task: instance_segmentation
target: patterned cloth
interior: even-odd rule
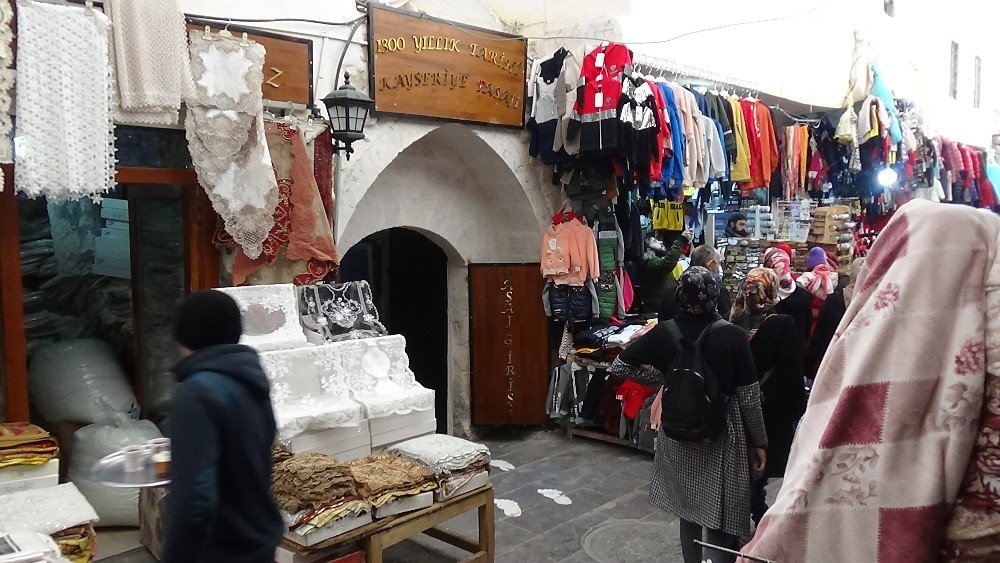
[[[734,304],[732,315],[733,322],[747,329],[752,337],[763,318],[765,311],[772,309],[777,299],[778,278],[776,273],[772,270],[767,268],[754,268],[748,273]],[[742,319],[750,322],[740,322]]]
[[[779,561],[875,561],[885,563],[937,560],[948,528],[952,555],[976,544],[977,552],[996,551],[1000,541],[1000,449],[995,446],[1000,425],[1000,390],[995,375],[1000,372],[1000,218],[982,211],[918,200],[903,205],[881,234],[863,267],[854,297],[822,363],[792,450],[781,491],[744,552]],[[945,525],[957,499],[951,529]]]
[[[720,290],[718,283],[706,268],[699,266],[694,266],[685,271],[678,282],[676,294],[679,311],[693,315],[699,315],[717,312],[717,302]]]
[[[414,462],[383,453],[352,461],[348,465],[363,497],[377,508],[399,498],[437,489],[434,472]]]

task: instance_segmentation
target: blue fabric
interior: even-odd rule
[[[178,382],[171,412],[171,485],[167,499],[163,563],[224,562],[270,563],[283,533],[284,524],[271,492],[272,447],[276,432],[267,379],[255,350],[242,345],[220,345],[203,348],[181,361],[176,368]]]
[[[686,87],[687,90],[691,92],[694,96],[700,112],[704,115],[708,116],[710,113],[708,104],[706,96],[694,89],[689,87]]]
[[[718,131],[720,141],[723,145],[723,154],[725,155],[726,167],[725,177],[720,179],[725,181],[729,180],[731,168],[730,167],[731,163],[729,161],[728,155],[725,149],[724,141],[725,137],[723,127],[721,123],[717,120],[713,119]]]
[[[988,179],[992,185],[998,201],[1000,201],[1000,164],[991,163],[986,165],[986,174]]]
[[[664,160],[662,172],[663,183],[670,188],[679,188],[684,182],[686,141],[684,135],[682,123],[675,96],[673,91],[667,84],[657,83],[666,103],[666,110],[671,129],[671,139],[672,153],[670,158]]]
[[[886,83],[879,70],[877,63],[873,61],[872,66],[873,75],[872,94],[881,101],[888,111],[890,118],[890,134],[893,143],[899,143],[903,140],[898,110],[895,103],[895,99],[891,90]]]

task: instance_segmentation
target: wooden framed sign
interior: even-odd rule
[[[312,41],[308,39],[277,34],[256,29],[231,25],[227,27],[238,39],[243,32],[247,33],[248,39],[258,43],[266,49],[263,73],[262,91],[264,99],[274,101],[287,102],[313,107],[313,90]],[[203,20],[196,18],[189,18],[187,28],[197,30],[204,30],[205,25],[209,25],[212,31],[217,33],[223,26],[216,21]]]
[[[458,121],[492,124],[519,128],[524,126],[524,106],[526,94],[526,38],[370,4],[368,27],[371,74],[370,91],[375,101],[375,112],[430,117]]]

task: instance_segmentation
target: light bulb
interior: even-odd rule
[[[877,180],[880,185],[884,187],[888,187],[894,185],[898,179],[898,174],[892,167],[887,167],[880,171],[877,176]]]

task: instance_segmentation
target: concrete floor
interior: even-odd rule
[[[504,460],[516,468],[508,473],[494,469],[493,476],[496,498],[517,501],[523,514],[519,517],[507,516],[496,508],[497,562],[681,561],[677,518],[649,505],[647,499],[653,455],[582,438],[568,439],[564,432],[553,430],[492,435],[481,441],[490,447],[494,460]],[[468,554],[431,538],[421,536],[388,549],[385,560],[389,562],[423,563],[454,562]],[[445,523],[444,529],[472,538],[477,537],[477,519],[474,512]],[[112,563],[147,563],[155,560],[141,548],[102,560]],[[560,504],[538,493],[538,489],[557,489],[571,500],[572,504]]]

